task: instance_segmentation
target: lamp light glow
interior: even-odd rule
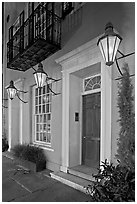
[[[113,27],[112,22],[111,24],[110,22],[106,24],[105,33],[102,37],[98,39],[97,46],[98,44],[101,51],[102,55],[106,63],[106,65],[110,66],[114,63],[116,55],[119,45],[120,44],[122,40],[121,36],[116,33],[113,31]]]
[[[44,72],[42,63],[39,63],[38,66],[37,72],[36,70],[34,73],[33,72],[35,80],[37,87],[38,88],[42,88],[43,87],[45,82],[47,78],[47,76],[46,72]]]
[[[10,99],[13,100],[16,95],[17,91],[17,90],[14,85],[14,83],[11,79],[10,84],[7,88],[7,92]]]

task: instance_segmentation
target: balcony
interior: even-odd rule
[[[51,11],[47,10],[45,6],[44,6],[40,4],[38,6],[25,22],[21,25],[14,35],[12,29],[11,36],[8,43],[7,44],[7,68],[8,68],[20,71],[25,71],[34,66],[48,57],[58,51],[61,47],[61,19]]]

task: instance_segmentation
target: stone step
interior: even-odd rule
[[[92,172],[91,174],[87,174],[83,172],[70,168],[68,169],[68,173],[76,176],[87,180],[90,181],[95,181],[95,179],[92,175]]]
[[[86,193],[86,188],[88,185],[92,185],[92,182],[90,181],[88,181],[82,178],[66,173],[60,172],[52,172],[54,173],[50,173],[50,174],[52,178],[57,180],[67,185],[80,191],[84,193]]]

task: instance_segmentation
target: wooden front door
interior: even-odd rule
[[[82,143],[82,164],[88,166],[96,168],[99,167],[100,157],[100,125],[101,111],[100,113],[101,107],[101,95],[99,91],[98,93],[97,93],[86,95],[83,96],[83,124]]]

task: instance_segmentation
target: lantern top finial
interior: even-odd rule
[[[38,67],[37,72],[36,70],[33,74],[39,73],[43,73],[47,75],[45,71],[43,69],[43,64],[40,62],[38,65]]]
[[[38,66],[37,73],[42,72],[40,73],[45,73],[43,69],[43,66],[41,62],[38,64]]]
[[[38,64],[38,69],[43,69],[43,66],[41,62]]]
[[[105,27],[105,31],[106,30],[109,28],[113,29],[113,24],[110,22],[108,22]]]
[[[7,89],[10,88],[16,89],[14,85],[13,79],[12,81],[11,79],[10,84],[7,88]]]

